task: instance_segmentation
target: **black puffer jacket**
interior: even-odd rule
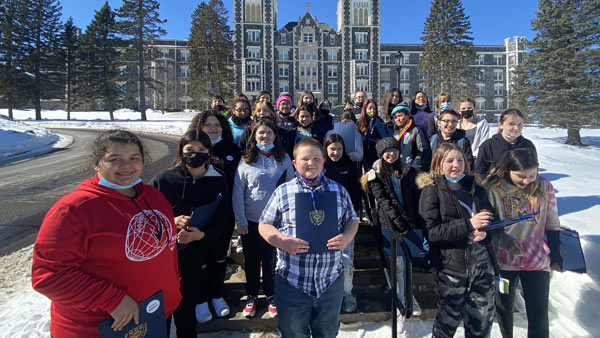
[[[499,133],[498,133],[482,143],[479,150],[474,169],[474,173],[485,177],[494,166],[502,157],[502,155],[510,150],[517,148],[525,148],[532,149],[537,154],[536,148],[532,142],[520,135],[516,140],[516,142],[512,144],[505,140],[503,136]]]
[[[443,175],[437,175],[433,180],[427,172],[417,176],[417,184],[422,190],[419,203],[419,214],[425,225],[426,232],[431,245],[432,257],[432,265],[449,274],[466,277],[468,273],[468,259],[466,251],[469,244],[468,236],[474,229],[470,221],[471,215],[468,215],[462,206],[460,206],[455,194],[449,189],[447,181]],[[497,219],[494,209],[488,199],[484,188],[476,184],[473,176],[466,176],[459,182],[471,192],[475,207],[474,213],[477,213],[484,209],[491,211]],[[497,271],[497,265],[493,250],[489,243],[492,237],[503,233],[502,229],[487,233],[486,239],[479,243],[486,245],[488,253]],[[432,254],[439,250],[439,255]]]
[[[228,142],[223,140],[214,145],[213,144],[211,162],[215,168],[219,169],[225,173],[230,194],[231,195],[235,175],[241,156],[241,151],[238,145],[231,142]]]
[[[328,159],[325,166],[326,170],[325,176],[344,186],[349,194],[354,206],[358,206],[361,191],[359,186],[360,176],[359,170],[355,162],[350,159],[347,154],[344,154],[338,162],[334,162]]]
[[[382,172],[382,160],[380,159],[373,164],[373,168],[361,178],[363,189],[369,189],[377,204],[377,212],[382,225],[401,233],[413,228],[421,228],[417,212],[420,192],[415,183],[416,173],[414,168],[410,167],[403,167],[400,178],[403,204],[401,205],[397,197],[390,177]]]

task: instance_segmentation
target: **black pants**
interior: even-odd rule
[[[242,235],[244,262],[244,266],[246,277],[246,291],[248,295],[257,296],[259,291],[260,283],[260,271],[261,263],[263,268],[262,273],[263,284],[262,282],[263,293],[267,296],[272,296],[274,293],[274,265],[275,261],[274,256],[276,249],[263,239],[258,232],[258,223],[249,221],[248,224],[248,234]]]
[[[504,294],[498,293],[496,300],[496,304],[497,320],[499,324],[503,338],[513,338],[513,310],[517,281],[520,280],[523,288],[523,296],[525,301],[528,323],[528,338],[545,338],[549,337],[548,301],[549,293],[549,289],[550,273],[546,271],[509,271],[501,270],[501,277],[509,280],[509,294]]]
[[[178,252],[178,263],[181,273],[181,279],[180,290],[183,298],[174,312],[173,315],[177,331],[177,338],[197,337],[197,323],[195,315],[195,306],[201,302],[201,298],[205,298],[202,290],[206,290],[206,270],[201,267],[206,264],[207,252],[207,247],[198,242],[193,244]]]
[[[224,285],[226,274],[226,264],[225,260],[229,249],[234,228],[234,221],[232,217],[227,223],[220,236],[213,242],[209,244],[208,255],[208,260],[206,270],[206,275],[209,279],[205,282],[207,287],[206,294],[208,299],[214,299],[223,297],[224,293]]]

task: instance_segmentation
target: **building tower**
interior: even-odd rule
[[[524,36],[515,36],[511,42],[509,38],[505,38],[504,41],[506,52],[506,91],[507,107],[510,107],[510,103],[511,87],[513,79],[513,74],[517,66],[523,61],[523,57],[526,52],[525,48],[525,44],[526,40]]]
[[[376,99],[380,97],[379,89],[380,59],[380,31],[379,0],[338,0],[337,14],[338,28],[342,41],[342,93],[345,98],[352,97],[357,90],[364,90],[368,96]]]
[[[276,27],[277,0],[234,0],[233,16],[234,34],[234,67],[236,82],[236,88],[250,96],[256,96],[262,90],[274,91],[274,34]]]

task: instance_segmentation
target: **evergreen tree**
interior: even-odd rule
[[[600,2],[592,0],[539,0],[536,17],[532,22],[533,29],[538,33],[528,45],[531,51],[519,68],[522,75],[515,84],[515,101],[529,104],[528,109],[541,123],[557,125],[568,128],[566,144],[581,145],[579,129],[583,125],[599,126],[600,122],[600,51],[598,47],[600,43]]]
[[[70,120],[71,105],[75,100],[76,95],[74,95],[74,83],[76,79],[76,58],[78,49],[79,31],[74,24],[71,16],[64,25],[64,29],[61,36],[61,40],[63,49],[62,57],[65,71],[64,76],[66,91],[65,99],[67,108],[67,120]]]
[[[121,19],[119,26],[120,32],[125,36],[131,38],[131,49],[135,54],[135,58],[138,65],[139,101],[139,108],[141,112],[141,119],[146,121],[146,109],[145,88],[151,81],[145,77],[145,71],[148,66],[145,61],[146,57],[145,45],[148,41],[156,39],[166,34],[166,31],[160,26],[167,21],[159,18],[159,4],[158,0],[123,0],[123,4],[118,11],[118,15]]]
[[[13,118],[13,108],[20,104],[26,103],[24,101],[27,97],[25,87],[28,81],[26,76],[20,67],[23,52],[21,40],[24,33],[21,19],[19,15],[21,2],[13,0],[0,0],[0,95],[3,99],[3,104],[7,106],[9,118]]]
[[[95,13],[94,19],[87,27],[81,39],[77,55],[78,71],[77,89],[79,98],[93,104],[99,99],[103,101],[105,109],[109,111],[111,120],[115,119],[113,113],[116,108],[116,104],[120,101],[122,93],[118,85],[120,78],[116,68],[120,58],[119,46],[120,40],[116,37],[117,32],[115,18],[115,14],[106,1],[101,9]]]
[[[460,0],[432,0],[430,12],[425,24],[422,37],[423,45],[423,55],[418,66],[419,73],[426,76],[424,88],[432,97],[442,92],[448,93],[454,98],[471,96],[475,92],[474,85],[477,74],[475,68],[468,66],[474,63],[476,56],[473,45],[473,39],[470,35],[471,31],[470,17],[465,14]]]
[[[41,119],[41,100],[47,98],[55,98],[59,96],[62,89],[61,67],[59,46],[61,25],[60,20],[62,7],[58,0],[23,0],[23,6],[20,14],[25,33],[21,42],[24,49],[23,61],[21,66],[24,70],[33,75],[31,90],[36,120]]]
[[[194,103],[207,102],[214,93],[224,97],[231,96],[233,91],[233,62],[232,58],[233,54],[232,32],[227,23],[228,14],[221,0],[211,0],[207,3],[201,2],[192,15],[192,25],[189,38],[191,83],[191,95]]]

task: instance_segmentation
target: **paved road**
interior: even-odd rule
[[[92,177],[94,172],[89,158],[91,143],[99,131],[58,129],[53,132],[73,136],[74,142],[69,146],[51,153],[6,165],[0,167],[0,254],[11,252],[23,246],[31,244],[46,212],[60,197],[76,188],[83,179]],[[152,160],[144,170],[142,179],[146,182],[154,175],[171,166],[176,152],[178,137],[139,134]]]

